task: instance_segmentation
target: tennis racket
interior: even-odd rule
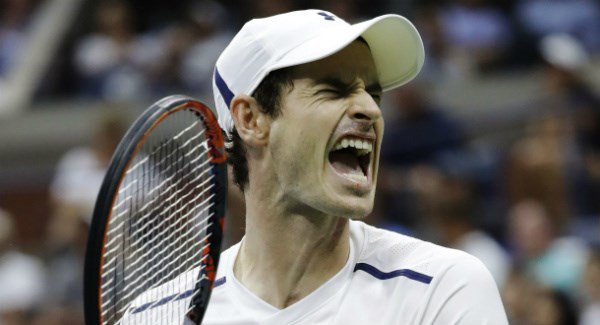
[[[226,158],[222,133],[215,117],[208,107],[190,98],[176,95],[164,98],[147,109],[132,125],[117,148],[106,175],[97,200],[89,234],[84,271],[84,298],[86,324],[113,324],[200,324],[207,306],[215,276],[220,254],[227,185]]]

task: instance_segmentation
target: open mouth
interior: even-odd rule
[[[373,147],[373,143],[371,140],[355,138],[356,137],[345,137],[340,139],[330,152],[328,156],[330,164],[336,172],[346,177],[359,182],[367,182],[371,158],[371,154]]]

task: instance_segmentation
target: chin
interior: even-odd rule
[[[347,213],[346,217],[352,219],[363,219],[365,218],[372,212],[373,208],[373,204],[371,204],[367,206],[358,206],[353,208],[351,213]]]
[[[327,214],[339,217],[351,219],[362,219],[369,215],[373,211],[374,202],[373,195],[369,195],[366,197],[347,197],[334,199],[330,200],[321,210]]]

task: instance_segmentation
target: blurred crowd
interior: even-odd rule
[[[75,98],[111,102],[154,100],[168,94],[183,93],[211,101],[211,74],[216,58],[245,20],[311,6],[328,10],[351,22],[390,12],[410,17],[422,35],[426,48],[426,64],[419,79],[388,94],[383,106],[386,123],[375,210],[368,218],[369,222],[391,230],[409,234],[475,255],[487,266],[498,284],[511,324],[524,325],[569,324],[600,325],[600,92],[584,77],[600,56],[600,2],[595,0],[424,0],[420,1],[362,0],[281,0],[231,1],[193,0],[172,2],[132,0],[124,1],[101,0],[81,7],[81,14],[50,70],[34,93],[37,99]],[[19,232],[15,224],[19,216],[0,209],[0,324],[83,324],[82,291],[83,253],[94,201],[112,153],[126,128],[120,115],[108,114],[97,125],[91,144],[69,150],[58,163],[52,182],[47,184],[50,209],[44,218],[44,234],[33,248],[17,246]],[[543,95],[520,109],[536,113],[526,115],[500,140],[486,135],[452,113],[459,108],[434,99],[429,92],[440,82],[457,82],[485,76],[535,73]],[[23,63],[19,62],[40,8],[47,0],[0,0],[0,100],[3,82]],[[235,243],[243,234],[243,198],[232,186],[226,243]]]

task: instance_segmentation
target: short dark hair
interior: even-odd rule
[[[289,67],[270,72],[260,83],[252,95],[261,107],[263,112],[274,118],[278,117],[281,112],[281,100],[283,91],[293,87],[293,68]],[[234,127],[228,140],[227,150],[228,156],[228,163],[233,167],[233,181],[240,189],[243,192],[249,181],[249,173],[245,146],[237,131]]]

